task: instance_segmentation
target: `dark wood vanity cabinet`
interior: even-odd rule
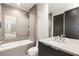
[[[62,51],[58,50],[55,49],[50,47],[51,46],[47,46],[40,42],[39,41],[39,45],[38,49],[39,47],[39,51],[38,55],[41,56],[72,56],[72,55]]]

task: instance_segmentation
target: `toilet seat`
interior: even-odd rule
[[[38,48],[37,47],[33,47],[28,50],[28,55],[33,56],[37,55],[38,53]]]

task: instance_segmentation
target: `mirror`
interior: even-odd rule
[[[56,36],[60,36],[63,35],[63,14],[59,14],[59,15],[54,16],[54,29],[53,33],[55,34],[52,35]]]

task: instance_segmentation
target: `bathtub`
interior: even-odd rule
[[[8,33],[10,34],[5,34],[5,39],[8,40],[12,40],[16,39],[16,34],[14,34],[16,33],[12,34]]]
[[[27,57],[27,51],[30,47],[34,46],[34,43],[30,40],[20,40],[22,41],[18,41],[9,43],[5,43],[0,45],[0,56],[25,56],[26,55]]]

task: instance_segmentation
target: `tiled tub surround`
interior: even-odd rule
[[[30,40],[20,40],[22,41],[18,41],[9,43],[5,43],[0,45],[0,56],[23,56],[27,55],[27,50],[31,47],[33,46],[33,42]]]
[[[79,40],[72,39],[68,38],[65,38],[65,40],[63,42],[55,41],[55,37],[51,37],[53,38],[49,38],[40,40],[39,41],[45,45],[50,46],[52,48],[57,49],[55,50],[60,50],[68,53],[72,55],[77,55],[75,56],[79,55],[79,47],[78,43],[79,45]]]

